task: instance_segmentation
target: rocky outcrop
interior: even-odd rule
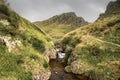
[[[116,0],[118,1],[111,1],[108,5],[106,10],[105,13],[112,14],[119,14],[120,12],[120,0]]]
[[[56,23],[61,24],[65,24],[73,26],[83,26],[89,23],[82,18],[83,17],[79,17],[73,12],[67,12],[69,13],[64,13],[60,15],[52,16],[54,17],[50,18],[47,20],[41,22],[39,23],[44,23],[48,25],[51,24]],[[38,23],[40,22],[36,22],[34,23]]]
[[[16,46],[21,46],[21,41],[19,40],[12,40],[12,38],[8,36],[0,36],[0,42],[4,44],[8,47],[8,51],[11,52],[14,48],[15,50]]]
[[[39,73],[34,75],[33,78],[33,80],[49,80],[51,73],[52,72],[46,72],[43,71],[39,72]]]
[[[45,56],[48,63],[50,59],[56,59],[56,51],[57,50],[53,49],[46,48],[45,54],[46,52]]]
[[[0,20],[0,24],[1,23],[6,26],[7,26],[11,23],[7,22],[9,21],[4,19],[2,20]]]
[[[105,13],[100,14],[100,18],[99,16],[98,21],[99,19],[103,19],[108,17],[108,18],[113,16],[118,15],[120,14],[120,0],[115,0],[117,1],[113,1],[109,2],[109,3],[106,9]]]

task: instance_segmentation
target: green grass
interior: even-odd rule
[[[65,34],[69,32],[78,28],[79,27],[67,25],[65,24],[61,24],[55,23],[47,25],[40,23],[41,24],[37,23],[35,24],[37,25],[42,29],[48,34],[49,34],[49,35],[52,39],[56,41],[57,39],[59,41]]]
[[[91,80],[117,80],[120,78],[119,73],[120,75],[120,48],[120,29],[120,16],[116,16],[109,18],[105,18],[104,20],[100,20],[96,22],[77,29],[79,27],[63,24],[54,23],[49,25],[43,24],[38,24],[38,26],[35,25],[26,20],[18,15],[10,9],[4,5],[5,4],[0,3],[0,19],[4,19],[9,21],[10,25],[6,26],[1,23],[0,24],[0,32],[1,36],[9,36],[13,39],[10,40],[14,40],[18,39],[22,42],[22,46],[16,46],[16,48],[12,51],[14,52],[8,52],[7,46],[4,44],[0,43],[0,80],[19,80],[17,79],[26,80],[32,80],[32,76],[40,72],[41,70],[46,72],[50,70],[49,65],[45,58],[45,49],[46,47],[50,49],[54,47],[50,44],[51,39],[46,35],[48,34],[52,37],[53,41],[57,42],[58,41],[62,39],[61,44],[65,50],[66,54],[66,58],[65,56],[66,61],[68,61],[68,65],[66,68],[67,72],[71,72],[71,68],[70,64],[74,61],[80,61],[82,65],[82,67],[81,68],[77,70],[77,74],[81,74],[85,73],[86,75],[90,77]],[[73,48],[75,48],[77,56],[73,60],[70,56],[72,52]]]
[[[71,33],[66,34],[62,40],[61,43],[64,47],[65,44],[66,57],[68,60],[68,65],[66,68],[67,72],[72,71],[70,70],[69,70],[73,61],[80,61],[82,65],[82,67],[78,69],[76,69],[76,74],[81,74],[85,73],[86,75],[90,77],[90,80],[118,80],[119,78],[120,70],[119,66],[120,68],[120,53],[119,47],[120,49],[120,41],[119,34],[120,34],[119,30],[120,18],[119,16],[115,16],[110,19],[107,18],[103,20],[100,20],[91,24],[85,26],[70,32]],[[73,48],[77,48],[76,49],[77,58],[76,56],[75,59],[72,59],[72,57],[68,57],[71,55],[72,51]],[[76,43],[73,45],[71,44]]]
[[[15,77],[15,80],[21,79],[24,80],[32,80],[32,76],[40,71],[41,69],[46,71],[49,70],[49,66],[44,57],[45,56],[41,54],[41,55],[31,47],[25,46],[27,47],[24,47],[22,46],[17,53],[10,53],[8,52],[6,47],[4,45],[0,45],[0,66],[1,64],[0,69],[0,80],[4,79],[3,80],[5,79],[3,78],[9,78],[14,79]]]
[[[106,80],[113,79],[111,80],[116,80],[120,77],[118,75],[120,74],[119,69],[120,71],[119,65],[120,67],[120,61],[119,63],[120,59],[119,60],[120,56],[120,51],[118,46],[114,45],[104,42],[99,41],[96,39],[89,37],[85,36],[87,37],[81,38],[82,42],[81,44],[80,42],[80,44],[76,46],[76,52],[77,56],[73,61],[72,57],[69,57],[68,64],[72,63],[74,61],[80,61],[82,65],[82,67],[81,68],[77,70],[77,74],[81,74],[85,72],[91,79],[92,80]],[[113,62],[118,62],[114,64],[113,63]],[[86,40],[85,44],[84,41],[84,40]],[[67,66],[70,67],[70,66],[71,65]],[[112,74],[112,78],[111,76]],[[93,72],[90,72],[91,71]]]
[[[34,48],[35,49],[38,51],[43,52],[45,51],[45,46],[43,42],[44,41],[39,40],[36,38],[32,38],[30,41],[30,42]]]
[[[32,80],[32,73],[28,71],[26,72],[24,72],[24,71],[20,65],[22,64],[22,63],[21,59],[19,55],[16,55],[12,53],[4,52],[5,53],[2,52],[5,48],[5,46],[2,46],[0,44],[0,53],[1,51],[0,56],[0,66],[1,64],[0,69],[0,80],[4,79],[5,78],[12,77],[10,78],[15,78],[17,80],[17,79],[28,80]],[[4,49],[2,48],[4,47]]]
[[[20,45],[22,46],[16,46],[15,49],[12,50],[12,52],[8,52],[8,49],[6,45],[1,43],[0,44],[0,80],[32,80],[32,77],[36,74],[38,74],[41,70],[47,72],[50,70],[49,67],[49,65],[45,58],[45,49],[46,47],[50,49],[53,48],[53,47],[49,41],[50,41],[50,38],[39,28],[35,25],[31,23],[25,19],[21,17],[13,11],[6,6],[4,4],[0,3],[0,19],[5,20],[6,20],[11,24],[9,25],[2,25],[4,24],[0,23],[0,36],[8,36],[12,38],[11,41],[18,40],[20,40],[22,44]]]

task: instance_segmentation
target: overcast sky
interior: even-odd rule
[[[10,2],[10,6],[18,13],[25,18],[33,22],[36,21],[41,21],[49,18],[55,15],[56,15],[67,12],[74,12],[79,16],[83,17],[86,21],[92,22],[96,20],[98,18],[99,14],[104,12],[109,1],[114,1],[112,0],[7,0]]]

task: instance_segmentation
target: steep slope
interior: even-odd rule
[[[73,31],[65,35],[62,41],[61,40],[62,45],[65,50],[66,54],[66,59],[68,62],[68,66],[65,67],[66,71],[68,72],[72,72],[76,74],[80,74],[84,75],[89,76],[90,80],[119,80],[120,78],[120,40],[120,14],[119,14],[112,16],[111,16],[112,14],[108,15],[107,16],[109,17],[104,17],[104,19],[100,19],[97,21],[93,23],[80,28]],[[119,4],[119,1],[116,1],[112,3]],[[114,5],[111,7],[113,7]],[[117,8],[119,8],[118,6]],[[111,11],[111,8],[110,9]],[[114,12],[114,9],[113,10]]]
[[[12,10],[5,5],[0,1],[0,80],[29,80],[41,78],[43,80],[45,80],[49,78],[50,74],[48,59],[47,59],[49,55],[45,53],[47,47],[47,49],[49,49],[53,48],[53,47],[49,41],[51,41],[50,40],[41,29],[37,28],[37,26],[36,26],[25,19],[21,17]],[[47,77],[44,77],[45,76]]]
[[[53,39],[61,39],[63,35],[81,26],[88,24],[88,22],[87,22],[81,17],[77,17],[75,13],[73,12],[67,12],[69,13],[64,13],[60,15],[53,16],[53,17],[47,20],[40,22],[35,22],[35,24],[39,26],[41,28],[47,33],[51,36],[52,36]]]
[[[99,18],[98,19],[98,20],[106,18],[106,17],[109,18],[120,14],[120,0],[115,0],[117,1],[111,1],[108,5],[106,9],[105,13],[101,14]]]

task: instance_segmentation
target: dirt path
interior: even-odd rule
[[[114,45],[118,47],[120,47],[120,45],[115,43],[102,40],[91,36],[93,38],[101,42],[102,42]]]
[[[120,45],[115,43],[102,40],[97,38],[93,36],[88,35],[86,36],[82,36],[85,37],[89,37],[101,42],[102,42],[114,45],[118,47],[120,47]]]
[[[64,71],[64,67],[66,66],[66,63],[62,63],[58,62],[55,60],[51,60],[50,63],[51,70],[52,74],[50,78],[50,80],[81,80],[79,79],[75,76],[76,75],[71,73],[67,73]]]

